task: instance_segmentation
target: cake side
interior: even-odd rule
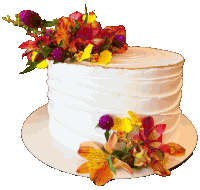
[[[48,80],[49,90],[48,94],[49,100],[48,108],[49,114],[49,126],[52,136],[59,142],[75,151],[77,151],[81,142],[93,140],[98,142],[105,143],[104,132],[103,130],[95,128],[101,116],[107,114],[121,117],[128,116],[127,111],[131,111],[135,112],[141,116],[146,116],[150,115],[154,117],[155,124],[162,123],[167,125],[165,133],[173,132],[178,124],[181,111],[179,107],[181,97],[182,77],[182,71],[183,63],[176,64],[171,66],[151,68],[135,69],[135,70],[115,68],[106,69],[98,66],[96,67],[88,67],[84,65],[76,64],[64,64],[62,63],[54,64],[50,60],[48,70]]]
[[[128,49],[125,53],[121,54],[116,54],[112,57],[111,62],[107,65],[102,65],[101,67],[105,68],[109,68],[130,69],[137,69],[156,68],[161,67],[174,66],[178,64],[182,64],[184,61],[184,59],[182,55],[172,52],[166,50],[156,49],[145,47],[128,47]],[[82,63],[77,63],[79,64],[87,66],[95,67],[97,65],[84,61],[80,62]]]

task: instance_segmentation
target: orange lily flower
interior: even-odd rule
[[[63,43],[63,48],[64,50],[68,47],[69,43],[70,34],[69,33],[71,25],[74,29],[75,25],[75,21],[70,17],[61,17],[59,20],[59,26],[57,28],[56,38],[58,45],[62,39]]]
[[[167,163],[169,154],[168,153],[164,153],[164,157],[165,158],[161,159],[157,152],[153,152],[150,154],[151,160],[150,164],[149,162],[149,167],[153,170],[155,174],[157,174],[161,176],[167,176],[171,175],[171,171],[167,169],[166,164]]]
[[[78,167],[77,172],[77,173],[81,174],[85,174],[89,172],[90,178],[95,184],[99,186],[103,185],[108,182],[113,178],[114,174],[109,167],[108,163],[107,158],[110,155],[106,153],[99,147],[102,146],[103,148],[103,145],[99,145],[99,146],[93,142],[85,142],[80,145],[78,152],[78,153],[81,157],[85,158],[90,161],[85,163]],[[115,169],[120,168],[122,168],[129,173],[132,174],[132,170],[130,166],[126,163],[114,157],[111,158],[113,166]],[[117,141],[116,138],[116,134],[114,133],[109,139],[107,143],[104,148],[110,153],[114,150],[114,146]]]

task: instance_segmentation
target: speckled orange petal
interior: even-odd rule
[[[149,163],[149,167],[153,170],[155,174],[157,174],[161,176],[167,176],[171,175],[171,173],[162,162],[163,161],[154,160],[154,161]]]
[[[151,141],[157,140],[163,133],[165,131],[166,125],[164,124],[160,124],[155,126],[154,126],[149,136],[148,135],[148,140]]]
[[[115,159],[113,164],[114,168],[122,168],[127,172],[131,174],[133,174],[132,168],[126,163],[116,158]]]
[[[177,156],[183,156],[185,154],[185,150],[187,150],[178,144],[172,142],[167,144],[168,146],[169,144],[170,150],[170,155]]]
[[[75,25],[75,21],[72,20],[74,19],[67,17],[61,17],[59,20],[59,26],[57,28],[56,38],[58,45],[62,39],[63,43],[63,48],[65,49],[67,48],[69,44],[69,40],[70,36],[69,31],[71,25],[73,26]]]
[[[85,174],[90,173],[91,169],[92,168],[88,167],[89,162],[87,162],[78,167],[77,171],[76,172],[80,174]]]
[[[170,153],[170,148],[168,144],[164,144],[160,142],[150,142],[149,145],[154,148],[157,149],[164,151],[162,152]]]
[[[105,160],[108,156],[109,155],[105,153],[100,149],[101,150],[97,149],[96,149],[89,147],[81,147],[80,149],[79,147],[78,153],[81,157],[86,158],[88,160],[92,160],[96,159]]]
[[[107,163],[107,161],[101,168],[97,169],[92,169],[90,173],[90,178],[97,186],[101,186],[105,184],[110,181],[113,177],[114,174],[113,173],[110,169]]]
[[[114,131],[113,133],[109,139],[108,142],[106,142],[104,146],[105,150],[109,153],[112,153],[114,150],[114,148],[117,142],[117,135]]]

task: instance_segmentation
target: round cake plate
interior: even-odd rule
[[[58,170],[77,175],[81,175],[76,172],[76,171],[79,166],[87,161],[87,160],[81,157],[75,152],[72,151],[55,140],[51,135],[48,128],[49,124],[48,109],[48,103],[35,111],[26,119],[23,125],[22,130],[22,138],[25,145],[30,152],[32,154],[41,161],[46,164]],[[169,170],[176,168],[186,161],[192,154],[196,146],[197,140],[197,133],[194,127],[190,121],[183,115],[181,115],[180,123],[174,135],[170,140],[170,142],[178,143],[186,149],[186,152],[184,156],[176,157],[170,156],[167,166]],[[115,179],[120,178],[131,178],[145,176],[153,174],[153,171],[149,168],[144,168],[140,170],[133,169],[134,174],[128,174],[124,169],[117,169],[117,174],[113,176]],[[89,177],[89,174],[80,174],[83,176]]]

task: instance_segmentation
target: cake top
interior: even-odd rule
[[[110,64],[101,67],[110,68],[124,68],[137,69],[141,69],[159,67],[173,66],[179,64],[183,64],[184,60],[183,56],[177,53],[172,52],[165,50],[155,49],[147,47],[128,47],[128,49],[125,53],[121,54],[115,54],[112,58]],[[85,62],[80,63],[83,65],[92,66],[91,63]]]

